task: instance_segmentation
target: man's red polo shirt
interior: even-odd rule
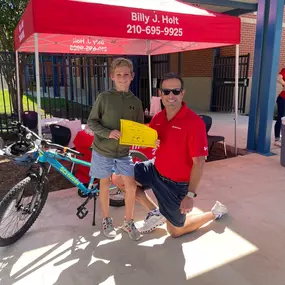
[[[283,68],[280,72],[279,74],[282,76],[284,81],[285,81],[285,68]],[[281,96],[284,100],[285,98],[285,91],[282,91],[280,94],[280,98]]]
[[[177,182],[188,182],[190,178],[190,175],[193,164],[192,158],[202,156],[208,156],[208,145],[205,124],[201,118],[187,107],[184,102],[182,107],[175,117],[168,122],[165,109],[154,116],[149,126],[158,131],[158,137],[160,140],[160,147],[156,150],[155,166],[160,175]]]

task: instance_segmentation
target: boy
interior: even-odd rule
[[[134,165],[132,159],[129,155],[129,146],[119,145],[120,134],[120,119],[125,119],[143,123],[144,117],[142,103],[129,89],[131,82],[134,78],[133,65],[130,60],[123,58],[116,58],[111,65],[111,78],[115,85],[115,88],[104,92],[99,95],[90,113],[87,123],[89,127],[95,134],[92,146],[92,164],[89,175],[100,179],[100,203],[103,217],[102,226],[104,235],[109,238],[116,238],[116,232],[113,225],[113,220],[109,214],[109,185],[113,167],[116,173],[122,176],[125,186],[125,218],[122,229],[128,233],[131,240],[138,240],[141,236],[134,223],[133,216],[135,203],[136,189],[136,184],[134,178]]]

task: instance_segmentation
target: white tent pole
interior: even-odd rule
[[[238,115],[238,111],[239,93],[239,56],[239,45],[236,45],[235,65],[235,93],[234,91],[235,97],[235,134],[234,138],[235,144],[235,156],[237,156],[237,131]]]
[[[40,82],[39,63],[39,54],[38,39],[38,35],[36,32],[34,35],[35,53],[35,58],[36,76],[36,88],[37,94],[38,118],[38,134],[41,138],[42,135],[41,122],[41,103],[40,86]]]
[[[21,122],[21,106],[20,89],[20,85],[19,68],[19,63],[18,50],[16,50],[16,76],[17,92],[18,109],[18,121]]]
[[[150,99],[150,103],[151,105],[152,93],[152,81],[151,66],[151,44],[149,40],[148,41],[148,48],[147,52],[148,56],[148,64],[149,80],[149,85]]]
[[[149,85],[150,97],[150,101],[151,103],[152,95],[152,80],[151,65],[151,56],[152,55],[148,54],[148,61],[149,77]]]

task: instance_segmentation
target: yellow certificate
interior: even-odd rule
[[[122,135],[120,139],[120,144],[125,145],[130,145],[146,147],[151,147],[155,148],[156,146],[156,141],[158,138],[157,131],[149,127],[142,124],[127,120],[122,119],[120,120],[121,130],[120,130]]]

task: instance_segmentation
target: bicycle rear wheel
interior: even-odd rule
[[[125,204],[124,193],[119,189],[115,187],[114,188],[110,188],[110,193],[109,191],[110,196],[109,201],[109,205],[113,207],[120,207],[125,206]]]
[[[48,196],[48,180],[46,176],[42,183],[35,174],[27,177],[14,186],[5,196],[0,203],[0,247],[11,245],[21,238],[30,228],[36,220],[45,204]],[[9,229],[13,229],[11,233],[8,233]]]
[[[137,160],[139,162],[147,161],[148,159],[148,157],[143,153],[139,151],[135,150],[130,150],[130,153],[129,153],[132,158]]]

